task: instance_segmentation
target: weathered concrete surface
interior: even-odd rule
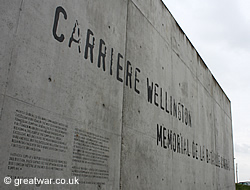
[[[125,189],[234,189],[234,180],[232,134],[230,102],[194,48],[178,25],[165,8],[162,2],[153,0],[143,1],[134,0],[129,2],[128,9],[127,34],[127,56],[133,64],[141,70],[140,77],[141,94],[131,94],[128,88],[124,88],[123,117],[121,186]],[[174,116],[170,111],[171,98],[176,100],[178,113]],[[191,116],[191,125],[185,123],[186,118],[183,114],[182,107],[186,107]],[[172,144],[168,144],[168,138],[172,131]],[[149,91],[153,99],[149,101]],[[191,145],[185,146],[185,142]],[[167,100],[168,106],[166,106],[166,96]],[[191,147],[191,152],[187,151]],[[228,165],[224,166],[225,161]]]
[[[42,185],[38,189],[119,189],[121,140],[123,85],[116,79],[115,70],[111,76],[107,65],[105,71],[97,66],[100,38],[107,44],[107,62],[111,59],[111,48],[113,48],[113,57],[115,66],[118,52],[124,55],[125,49],[127,2],[123,0],[116,0],[103,2],[97,1],[35,1],[26,0],[15,2],[4,1],[1,5],[1,15],[1,26],[3,33],[1,37],[1,63],[1,108],[1,153],[1,182],[0,189],[13,189],[13,183],[6,186],[3,182],[4,177],[8,176],[20,178],[32,177],[43,178],[63,178],[67,179],[77,175],[82,183],[78,185]],[[93,63],[91,63],[90,48],[85,59],[85,45],[88,31],[92,31],[89,37],[89,43],[93,43],[94,36]],[[24,185],[19,185],[19,189],[34,189],[39,187],[35,185]],[[53,163],[65,165],[52,168],[42,168],[48,166],[52,167]],[[8,31],[8,25],[13,25],[12,31]],[[58,9],[58,20],[54,17]],[[65,38],[59,41],[61,34]],[[74,40],[70,43],[71,36]]]
[[[0,11],[1,45],[0,52],[0,108],[1,180],[0,189],[13,189],[16,182],[20,189],[107,189],[208,189],[234,189],[234,179],[231,111],[230,102],[195,49],[161,1],[118,0],[52,1],[17,0],[1,2]],[[23,184],[14,178],[35,178],[79,178],[81,184],[71,185]],[[2,180],[6,177],[12,177],[12,183],[8,185]]]

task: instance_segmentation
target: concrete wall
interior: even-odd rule
[[[0,41],[0,108],[1,180],[0,189],[12,189],[16,185],[18,189],[86,189],[90,190],[133,189],[193,189],[234,189],[234,177],[231,108],[230,102],[186,36],[160,0],[109,0],[101,1],[93,0],[75,1],[56,0],[52,1],[36,0],[13,0],[1,2],[0,21],[1,32]],[[27,179],[42,178],[63,178],[67,180],[75,177],[80,180],[80,184],[70,185],[26,184],[18,178]],[[5,184],[3,178],[8,182],[11,177],[11,184]]]

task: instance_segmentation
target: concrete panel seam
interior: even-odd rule
[[[15,44],[14,42],[12,49],[11,47],[11,52],[9,62],[6,78],[7,78],[6,83],[4,87],[4,92],[2,93],[3,97],[3,101],[1,103],[0,120],[2,119],[3,107],[5,101],[5,97],[8,84],[9,80],[9,75],[11,68],[12,64],[13,52],[15,48]],[[19,11],[19,12],[16,25],[17,25],[16,30],[14,33],[14,39],[11,40],[14,40],[17,33],[20,20],[21,13],[23,5],[24,0],[21,0]]]
[[[189,70],[192,74],[197,80],[201,85],[208,93],[210,96],[218,105],[229,118],[231,121],[231,116],[226,113],[224,109],[223,109],[219,103],[212,95],[207,89],[196,75],[197,74],[194,74],[190,68],[188,66],[183,59],[178,56],[178,54],[179,53],[176,53],[174,49],[172,49],[175,54],[177,55],[181,61]],[[223,96],[224,94],[229,101],[230,101],[224,92],[221,88],[217,81],[215,80],[217,85],[219,86],[223,93]],[[212,73],[211,74],[213,77]],[[214,77],[213,78],[214,80]]]
[[[122,188],[122,177],[121,175],[122,171],[122,167],[123,163],[122,160],[123,144],[123,128],[124,112],[124,100],[125,102],[124,95],[124,89],[126,85],[125,86],[125,82],[123,83],[122,92],[123,90],[122,95],[122,101],[121,110],[122,112],[121,121],[122,119],[121,124],[121,135],[120,152],[120,171],[119,188],[121,190]],[[127,0],[127,4],[126,8],[127,8],[125,28],[125,34],[126,32],[125,39],[125,48],[124,57],[125,63],[127,59],[127,33],[128,17],[128,8],[130,0]],[[125,68],[124,71],[124,75],[125,77],[126,70]]]
[[[172,48],[172,43],[170,44],[167,42],[161,34],[154,26],[150,21],[145,15],[133,1],[134,0],[130,0],[138,10],[150,24],[161,37],[171,48],[173,52],[177,55],[179,54]],[[182,59],[178,56],[180,59],[185,65],[192,74],[197,78],[200,83],[210,95],[216,102],[221,108],[222,108],[219,104],[212,96],[209,92],[204,86],[193,71],[190,69],[183,59]],[[230,101],[228,97],[226,95],[221,87],[216,80],[215,80],[217,84],[220,88],[228,100]],[[195,48],[194,49],[198,54],[198,56],[202,59],[197,50]],[[184,31],[183,33],[187,39],[189,41],[190,41],[186,35],[185,35]],[[229,118],[231,117],[223,110]],[[190,44],[194,47],[193,44],[190,42]],[[175,21],[177,24],[179,26],[177,22]],[[168,10],[167,7],[166,10]],[[173,16],[172,13],[171,15]],[[213,77],[212,73],[211,74]],[[172,38],[171,39],[172,41]],[[214,80],[214,77],[213,78]]]
[[[22,9],[24,0],[22,0],[20,5],[18,18],[17,23],[17,25],[15,33],[17,33],[18,28],[21,14]]]
[[[143,16],[148,22],[155,30],[164,41],[171,47],[171,43],[170,45],[169,42],[165,40],[165,39],[161,34],[150,21],[146,16],[140,9],[133,1],[134,0],[128,0],[131,1],[133,3],[136,8]]]
[[[157,32],[161,37],[171,48],[173,52],[177,55],[178,55],[174,49],[172,47],[164,38],[154,26],[144,14],[139,8],[133,1],[134,0],[128,0],[131,1],[133,4],[137,9],[144,17]],[[192,71],[184,61],[179,57],[180,59],[188,69],[193,75],[194,76],[197,78],[200,83],[204,88],[210,95],[220,107],[221,108],[222,108],[219,104],[212,96],[209,92],[204,86],[195,74],[195,73],[192,72]],[[229,118],[231,117],[222,109]],[[126,56],[126,51],[125,53],[125,58]],[[199,54],[198,54],[200,58],[201,58]],[[217,84],[220,86],[218,83]],[[223,89],[222,91],[224,92]],[[127,34],[127,31],[126,32]],[[172,38],[171,39],[172,41]],[[228,97],[227,98],[228,100]]]

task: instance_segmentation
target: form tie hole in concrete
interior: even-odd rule
[[[101,186],[102,185],[98,184],[97,189],[100,190],[101,190]]]

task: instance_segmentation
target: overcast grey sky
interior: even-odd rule
[[[163,0],[167,7],[183,30],[217,80],[220,85],[231,101],[232,109],[233,130],[234,142],[234,152],[235,162],[238,163],[238,171],[239,181],[243,181],[250,180],[250,94],[250,10],[250,1],[248,0],[189,0]]]

